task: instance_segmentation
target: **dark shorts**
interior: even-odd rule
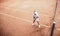
[[[34,21],[35,20],[39,17],[34,17]]]

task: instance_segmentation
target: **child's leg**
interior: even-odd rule
[[[40,27],[39,18],[36,19],[36,20],[38,24],[39,29]]]
[[[33,24],[32,24],[34,27],[35,20],[33,20]]]
[[[40,21],[37,21],[38,25],[40,25],[39,22]]]
[[[39,29],[40,28],[40,24],[39,21],[37,21],[38,25]]]
[[[36,21],[38,24],[39,25],[40,25],[39,22],[39,18],[37,18]]]
[[[35,21],[34,19],[33,24]]]

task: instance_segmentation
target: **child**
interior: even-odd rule
[[[37,11],[34,11],[33,15],[34,21],[33,19],[33,24],[31,25],[35,26],[34,25],[35,20],[38,24],[38,26],[40,29],[39,18]]]

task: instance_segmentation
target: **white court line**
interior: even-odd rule
[[[8,14],[2,13],[0,13],[1,14],[5,15],[6,16],[18,19],[31,23],[32,23],[32,21],[25,19],[14,16]],[[49,28],[51,27],[46,25],[40,24],[41,26],[45,26],[45,27]]]
[[[60,31],[60,29],[55,29],[58,30]]]
[[[0,13],[0,14],[10,17],[18,19],[29,22],[29,23],[33,22],[22,18],[16,17],[8,14],[2,13]]]

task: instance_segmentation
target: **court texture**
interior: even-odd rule
[[[55,9],[56,0],[0,0],[0,36],[50,36],[52,25],[54,17],[54,13]],[[56,14],[56,22],[53,34],[53,36],[60,36],[60,0],[58,0],[58,2]],[[36,22],[34,27],[32,26],[33,20],[33,13],[35,9],[37,9],[39,17],[39,22],[41,26],[40,28],[37,27],[37,23]]]

